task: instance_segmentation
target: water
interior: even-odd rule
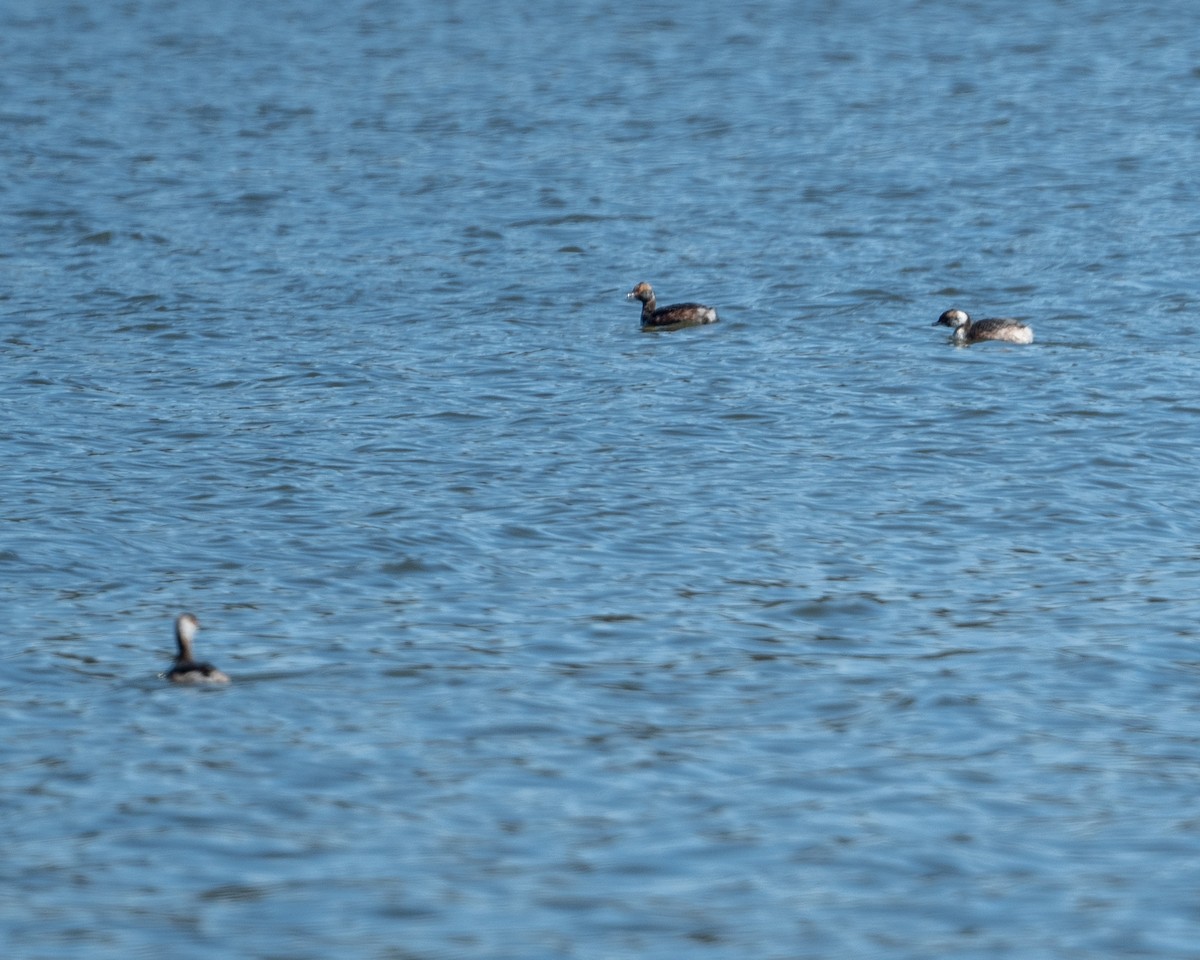
[[[1196,957],[1200,933],[1198,554],[1194,304],[1200,97],[1192,4],[749,3],[615,4],[210,3],[9,1],[0,14],[0,370],[3,781],[0,950],[5,957],[677,958]],[[163,684],[175,614],[199,614],[198,652],[236,678],[228,690],[181,690]],[[718,326],[644,335],[622,294],[644,279],[667,301],[698,299],[721,309]],[[932,321],[949,306],[1028,320],[1037,343],[953,348]]]

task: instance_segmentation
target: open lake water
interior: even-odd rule
[[[1192,0],[1019,2],[482,3],[7,0],[0,8],[0,954],[7,958],[370,958],[404,960],[1200,957],[1200,294],[1200,13]],[[644,335],[625,292],[646,279],[665,303],[694,299],[719,308],[719,325]],[[932,322],[948,307],[1027,320],[1038,341],[955,348]],[[168,686],[174,616],[199,615],[198,653],[235,677],[224,690]]]

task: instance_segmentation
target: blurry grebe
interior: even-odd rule
[[[972,322],[966,312],[959,309],[950,309],[943,313],[933,325],[943,325],[953,328],[953,340],[957,345],[989,340],[1023,344],[1033,343],[1034,338],[1032,329],[1024,324],[1012,319],[984,319]]]
[[[177,618],[175,628],[178,651],[174,664],[166,675],[168,680],[175,683],[228,683],[230,678],[221,671],[210,664],[196,662],[193,658],[192,640],[199,625],[197,618],[191,613],[184,613]]]
[[[674,327],[713,323],[718,321],[717,311],[713,308],[695,303],[675,304],[656,309],[656,301],[654,291],[648,283],[640,282],[627,295],[627,299],[642,301],[641,324],[643,328],[660,327]]]

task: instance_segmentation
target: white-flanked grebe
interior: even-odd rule
[[[717,311],[711,307],[693,303],[674,304],[656,309],[656,299],[652,288],[647,282],[640,282],[627,295],[627,300],[636,300],[642,303],[641,322],[642,328],[678,327],[714,323],[718,321]]]
[[[1034,341],[1033,329],[1017,320],[1004,318],[984,319],[973,322],[965,311],[958,309],[951,309],[944,312],[933,324],[951,327],[953,331],[952,338],[956,344],[966,344],[984,341],[1000,341],[1018,344],[1028,344]]]
[[[209,663],[194,661],[192,641],[200,623],[192,613],[184,613],[177,618],[175,626],[176,640],[178,652],[173,665],[166,675],[168,680],[175,683],[200,683],[221,684],[230,682],[230,677]]]

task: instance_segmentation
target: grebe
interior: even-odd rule
[[[1024,324],[1012,319],[983,319],[972,322],[965,311],[958,309],[951,309],[944,312],[932,325],[943,325],[953,328],[952,340],[957,344],[965,344],[983,341],[1001,341],[1019,344],[1033,343],[1034,337],[1032,329]]]
[[[637,300],[642,302],[641,322],[642,328],[678,327],[714,323],[718,321],[717,311],[713,308],[695,303],[687,303],[671,305],[656,309],[656,301],[654,291],[648,283],[640,282],[627,295],[627,300]]]
[[[168,680],[175,683],[207,683],[220,684],[230,682],[230,678],[220,670],[208,663],[196,662],[193,657],[192,641],[199,624],[197,619],[192,613],[184,613],[177,618],[175,625],[176,640],[178,652],[173,665],[166,675]]]

